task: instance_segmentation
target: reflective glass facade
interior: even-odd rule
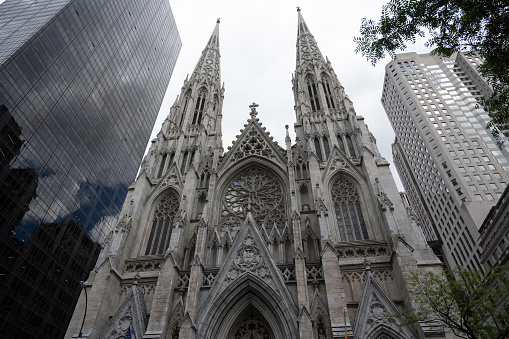
[[[0,216],[0,330],[2,338],[59,338],[63,336],[80,292],[79,280],[84,280],[95,264],[100,244],[112,229],[126,195],[128,187],[134,179],[181,47],[181,43],[168,0],[48,0],[30,1],[8,0],[0,5]]]

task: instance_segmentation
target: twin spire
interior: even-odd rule
[[[167,137],[181,135],[196,135],[202,125],[209,134],[221,132],[222,106],[224,89],[221,82],[220,60],[219,25],[220,21],[218,18],[215,27],[190,77],[186,78],[180,94],[171,108],[167,123],[163,125],[163,134]],[[298,74],[305,70],[306,75],[313,69],[313,65],[317,62],[325,66],[327,63],[324,59],[299,9],[298,14],[297,59],[296,69]],[[325,99],[320,99],[316,88],[314,98],[317,106],[320,100],[325,103]],[[303,82],[299,87],[305,88]],[[297,100],[304,101],[304,97]],[[333,93],[325,93],[328,95]]]
[[[220,57],[219,30],[220,18],[217,18],[216,25],[206,46],[202,52],[202,54],[192,74],[191,79],[195,78],[206,77],[220,85]],[[307,25],[302,15],[299,7],[297,7],[298,15],[297,53],[297,67],[302,66],[303,63],[316,59],[325,62],[316,42]]]

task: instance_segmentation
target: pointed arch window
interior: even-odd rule
[[[314,81],[310,76],[307,80],[307,84],[308,92],[309,97],[311,106],[313,112],[319,111],[321,109],[320,106],[319,98],[318,93],[315,82]]]
[[[365,220],[363,214],[358,187],[352,181],[345,177],[340,176],[333,181],[331,194],[332,196],[340,237],[340,241],[349,241],[369,239]]]
[[[330,155],[330,147],[329,142],[327,136],[322,137],[324,138],[316,137],[315,136],[314,141],[315,151],[318,158],[319,162],[322,162],[327,161]]]
[[[198,97],[196,101],[192,123],[192,125],[199,125],[201,122],[205,104],[206,96],[206,92],[205,90],[201,90],[198,95]]]
[[[322,86],[325,96],[327,105],[329,109],[334,109],[335,107],[334,101],[331,89],[327,77],[323,77],[322,80]]]
[[[162,157],[157,178],[161,178],[164,172],[166,160],[167,159],[167,155],[165,152],[164,155]]]
[[[337,135],[337,138],[340,150],[345,154],[347,154],[345,149],[345,145],[343,140],[343,136],[341,135]]]
[[[314,140],[315,151],[318,158],[319,162],[323,162],[323,154],[322,156],[320,141],[318,137],[315,137]]]
[[[172,192],[158,203],[153,215],[152,227],[150,231],[149,237],[144,255],[153,255],[164,254],[169,244],[171,234],[171,230],[174,217],[176,215],[179,205],[179,199],[177,195]]]
[[[172,166],[174,160],[175,152],[173,151],[170,155],[170,160],[168,162],[168,166],[167,166],[168,168]]]
[[[301,155],[299,155],[297,159],[295,167],[296,171],[296,177],[297,179],[301,179],[308,178],[309,176],[307,163]]]
[[[328,159],[330,154],[330,149],[328,139],[329,138],[325,137],[323,139],[323,144],[325,156],[325,159]]]
[[[350,135],[347,135],[346,138],[348,148],[350,155],[350,157],[355,158],[357,158],[354,145],[352,139]]]
[[[190,99],[189,96],[186,96],[184,103],[184,107],[181,113],[179,125],[179,127],[183,127],[182,126],[184,122],[186,112],[189,99]]]
[[[183,174],[186,170],[188,155],[188,153],[190,152],[186,151],[185,152],[182,159],[181,168],[181,174]]]

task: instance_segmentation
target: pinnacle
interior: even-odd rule
[[[316,42],[307,25],[302,15],[300,9],[298,12],[298,24],[297,47],[297,64],[301,65],[305,62],[313,60],[319,60],[323,62],[325,61],[318,47]]]

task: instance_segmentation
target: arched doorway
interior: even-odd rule
[[[230,330],[227,339],[275,339],[273,332],[269,324],[260,312],[259,312],[253,307],[248,307],[245,311],[240,314]]]
[[[203,308],[199,310],[196,319],[198,338],[203,339],[213,338],[244,339],[273,339],[294,338],[298,337],[297,314],[297,307],[293,304],[293,300],[289,299],[282,293],[275,290],[260,278],[250,273],[244,273],[220,293],[212,291],[209,299],[205,301]],[[252,326],[250,331],[244,331],[248,326]],[[215,288],[221,288],[218,284]]]

